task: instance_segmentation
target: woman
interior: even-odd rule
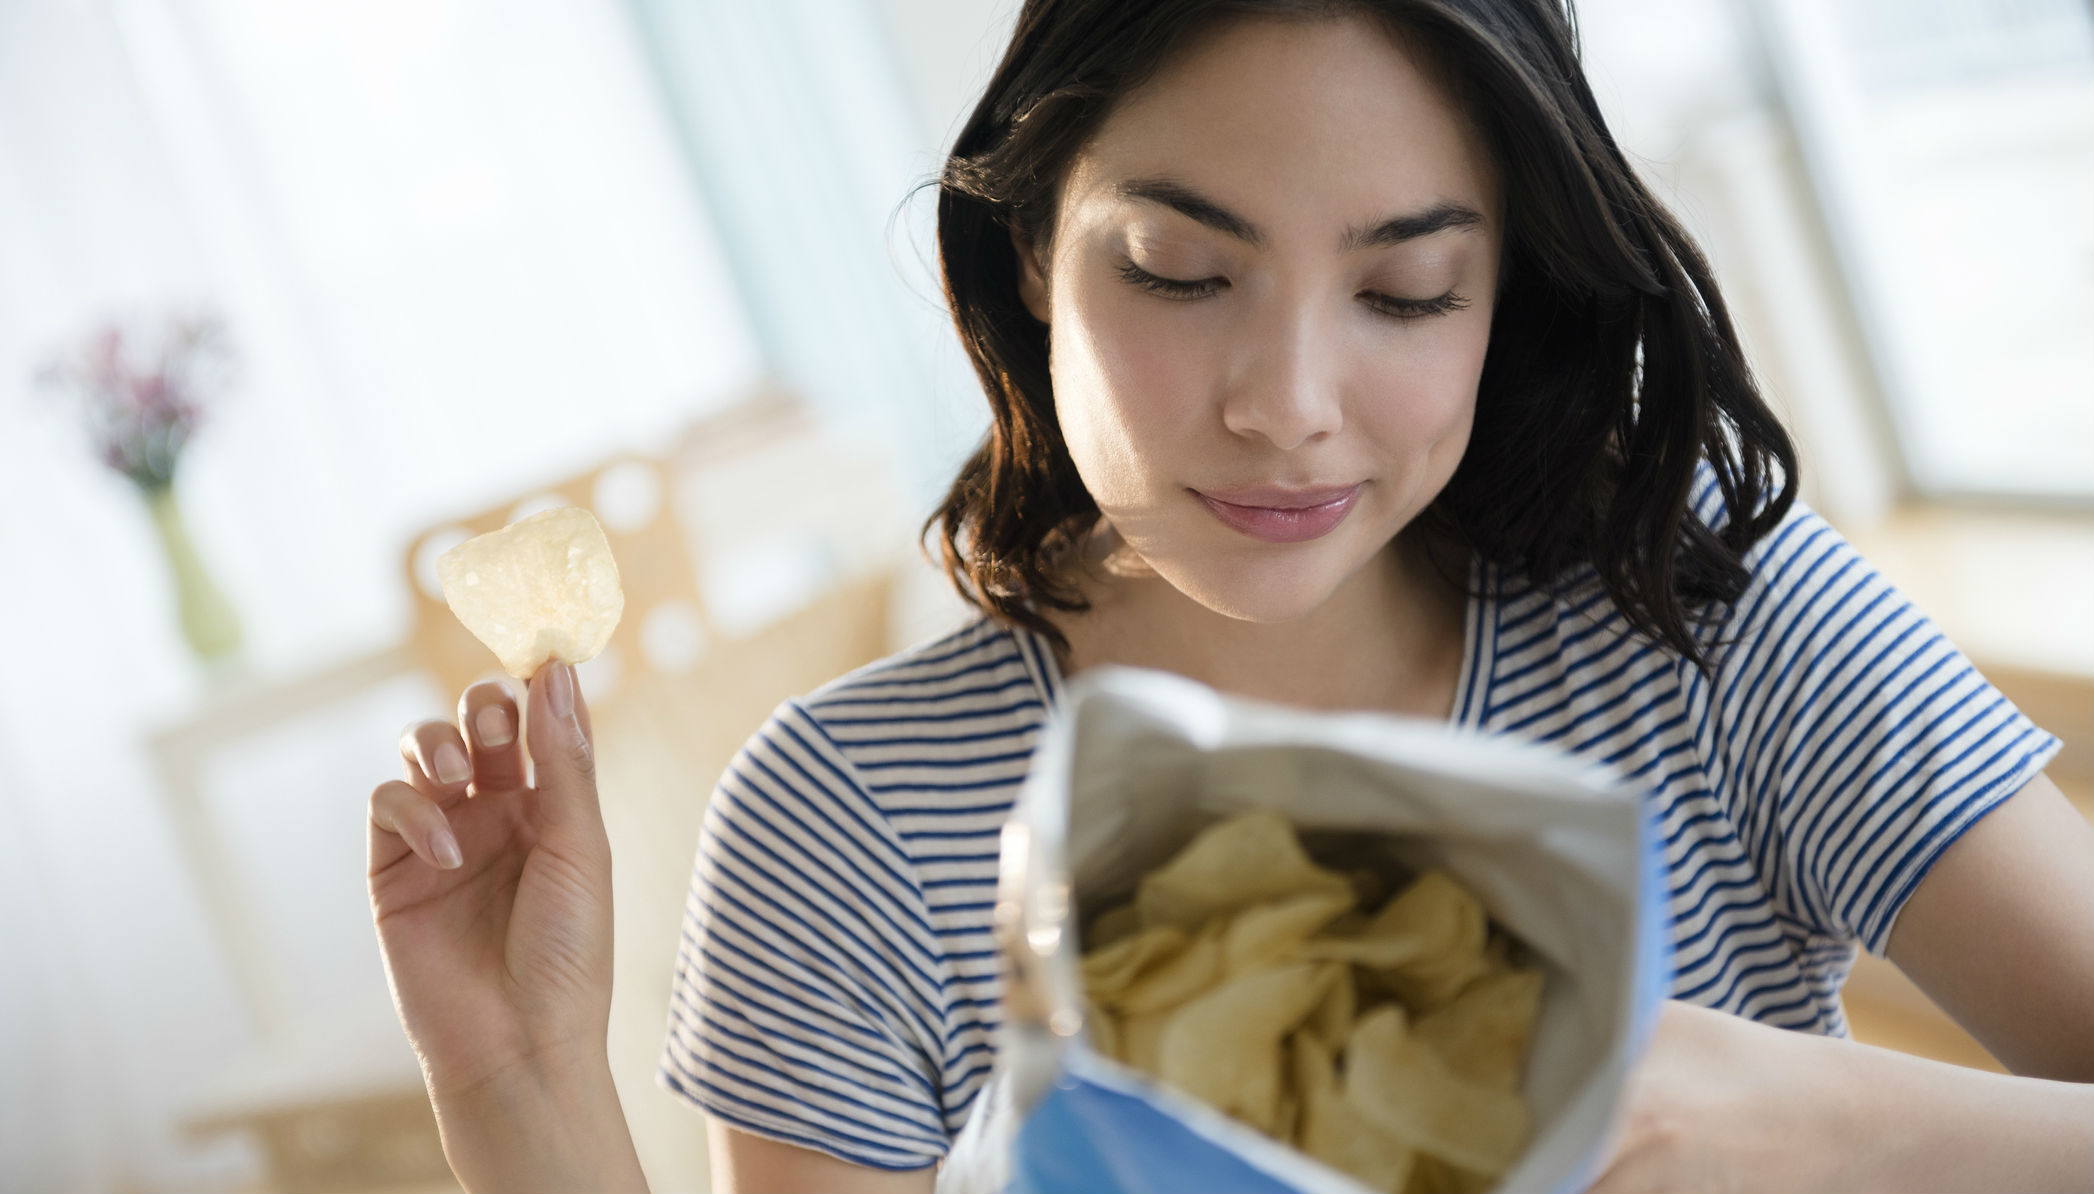
[[[1647,787],[1666,827],[1676,982],[1597,1189],[2084,1188],[2093,1167],[2094,835],[2041,772],[2055,748],[1793,495],[1794,452],[1752,385],[1707,265],[1614,148],[1581,74],[1567,17],[1547,0],[1250,3],[1033,0],[941,180],[940,252],[955,320],[988,392],[995,424],[936,517],[950,573],[984,619],[786,704],[735,760],[711,802],[678,976],[663,1081],[708,1112],[719,1189],[927,1190],[989,1072],[998,987],[988,931],[995,835],[1064,677],[1108,662],[1167,668],[1229,691],[1316,708],[1390,710],[1553,743]],[[423,1059],[453,1165],[470,1187],[638,1188],[642,1183],[603,1056],[610,976],[609,860],[590,778],[587,721],[567,667],[532,681],[536,790],[523,789],[513,707],[491,686],[466,692],[457,725],[425,722],[405,742],[408,778],[373,794],[372,889],[396,1001]],[[1837,992],[1857,946],[1889,954],[2018,1075],[2004,1078],[1899,1056],[1846,1041]]]

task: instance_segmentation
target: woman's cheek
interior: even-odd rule
[[[1176,435],[1192,431],[1189,422],[1197,417],[1203,391],[1199,364],[1214,357],[1200,333],[1200,312],[1187,310],[1181,305],[1151,298],[1129,304],[1099,331],[1105,380],[1131,427],[1153,427]]]
[[[1197,432],[1200,386],[1197,371],[1203,356],[1211,360],[1179,306],[1144,295],[1087,294],[1080,296],[1063,293],[1073,300],[1058,311],[1055,327],[1054,383],[1064,434],[1079,470],[1101,504],[1112,505],[1115,499],[1136,500],[1140,491],[1172,483],[1163,454]]]
[[[1450,479],[1464,453],[1473,428],[1480,360],[1444,344],[1438,352],[1415,352],[1400,360],[1385,355],[1356,374],[1354,393],[1362,398],[1350,406],[1353,430],[1385,462],[1386,478],[1407,505],[1428,500]]]
[[[1369,368],[1366,385],[1383,393],[1383,400],[1372,404],[1386,429],[1399,426],[1408,428],[1409,437],[1435,441],[1452,432],[1465,433],[1473,418],[1477,389],[1488,344],[1488,322],[1485,318],[1472,327],[1448,326],[1430,330],[1436,334],[1413,341],[1397,361],[1385,356]]]

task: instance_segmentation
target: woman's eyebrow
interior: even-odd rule
[[[1453,229],[1481,228],[1485,223],[1483,215],[1469,206],[1454,201],[1443,201],[1421,212],[1389,218],[1371,227],[1354,228],[1348,232],[1341,246],[1343,252],[1390,246]]]
[[[1180,182],[1165,178],[1121,180],[1111,189],[1114,196],[1161,205],[1260,249],[1267,243],[1263,232],[1254,224]],[[1473,208],[1455,201],[1443,201],[1419,212],[1390,217],[1376,224],[1349,229],[1341,243],[1341,252],[1392,246],[1452,229],[1479,228],[1486,223],[1484,216]]]
[[[1264,247],[1265,237],[1257,227],[1186,186],[1173,180],[1157,178],[1120,181],[1113,188],[1113,194],[1119,197],[1152,203],[1167,207],[1196,221],[1257,247]]]

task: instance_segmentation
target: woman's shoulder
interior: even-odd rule
[[[955,710],[979,711],[1030,686],[1037,700],[1046,700],[1049,681],[1036,637],[986,617],[976,617],[962,626],[865,665],[827,683],[792,702],[819,718],[846,717],[872,710],[886,710],[901,716],[913,711],[912,705],[929,702]]]
[[[997,711],[1028,677],[1023,637],[980,620],[862,667],[780,705],[724,771],[707,810],[675,979],[680,996],[660,1070],[671,1088],[719,1119],[751,1132],[876,1168],[914,1170],[943,1157],[982,1078],[970,1068],[988,1048],[983,1008],[993,1008],[994,959],[989,930],[998,818],[969,809],[985,799],[963,789],[995,766],[975,766],[999,738]]]
[[[782,702],[746,744],[722,784],[760,772],[774,784],[823,793],[885,813],[915,803],[943,777],[973,775],[1028,755],[1059,685],[1050,652],[1037,636],[979,617],[958,628],[851,671],[807,693]]]
[[[1814,590],[1857,572],[1873,573],[1855,550],[1807,501],[1797,498],[1773,527],[1743,550],[1741,562],[1748,576],[1746,590],[1723,608],[1705,609],[1696,635],[1713,646],[1726,642],[1740,621],[1766,612],[1761,599],[1772,592],[1778,604],[1797,589]],[[1488,595],[1502,605],[1587,626],[1612,626],[1626,634],[1626,624],[1592,564],[1583,562],[1567,570],[1550,584],[1539,585],[1516,567],[1488,568]],[[1698,467],[1685,514],[1719,534],[1730,525],[1733,516],[1714,469],[1704,460]]]
[[[1836,650],[1892,620],[1892,635],[1911,624],[1916,633],[1899,641],[1913,644],[1933,635],[1932,627],[1811,506],[1800,500],[1741,555],[1746,584],[1735,599],[1701,606],[1688,630],[1704,647],[1709,667],[1699,669],[1671,648],[1635,631],[1592,565],[1583,563],[1542,584],[1515,568],[1484,564],[1477,577],[1479,613],[1472,615],[1471,704],[1485,724],[1566,715],[1595,704],[1623,712],[1644,707],[1630,692],[1664,702],[1669,716],[1714,694],[1720,715],[1783,698],[1778,688],[1817,677],[1823,666],[1807,667],[1814,656]],[[1719,532],[1729,522],[1729,512],[1713,473],[1705,464],[1691,495],[1688,516]],[[1708,727],[1721,734],[1724,715]]]

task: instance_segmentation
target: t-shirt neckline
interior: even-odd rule
[[[1491,600],[1492,570],[1479,559],[1472,557],[1469,568],[1469,589],[1464,602],[1464,634],[1462,662],[1458,677],[1454,710],[1442,724],[1453,729],[1475,728],[1486,705],[1491,670],[1486,657],[1494,645],[1486,616]],[[1066,684],[1052,643],[1030,627],[1011,625],[1006,627],[1048,716],[1058,710]]]

